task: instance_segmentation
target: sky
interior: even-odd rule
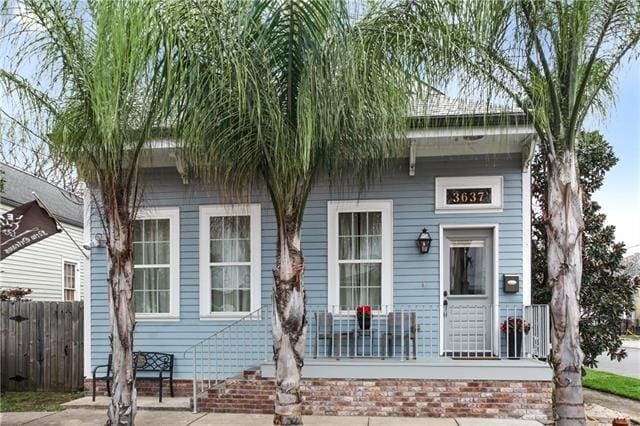
[[[613,147],[615,153],[619,159],[618,164],[611,170],[606,175],[603,187],[594,194],[593,198],[602,205],[602,210],[607,216],[607,223],[616,226],[616,239],[625,243],[629,253],[640,252],[640,59],[627,64],[618,71],[617,99],[615,105],[609,108],[607,117],[588,117],[584,126],[585,130],[599,130]]]

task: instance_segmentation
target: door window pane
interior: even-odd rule
[[[456,246],[450,248],[450,291],[451,295],[482,295],[486,294],[487,281],[486,260],[485,248],[483,244],[468,244],[466,247],[465,244],[456,244]]]

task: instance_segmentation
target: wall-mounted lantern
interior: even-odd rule
[[[95,241],[94,247],[97,247],[102,248],[106,247],[106,238],[100,233],[96,233],[94,237]]]
[[[421,254],[425,254],[429,252],[432,240],[432,238],[426,228],[423,228],[422,232],[418,235],[418,236],[416,241]]]

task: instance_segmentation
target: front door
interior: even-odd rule
[[[494,254],[493,247],[493,230],[485,228],[467,228],[463,229],[444,229],[443,272],[443,303],[444,347],[445,355],[457,357],[485,357],[492,356],[493,326],[493,311],[492,307]]]

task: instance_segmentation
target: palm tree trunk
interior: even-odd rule
[[[305,296],[303,284],[303,276],[304,260],[300,246],[300,235],[298,222],[288,214],[279,226],[278,243],[278,250],[274,272],[274,280],[272,325],[274,344],[274,359],[276,367],[276,390],[275,411],[273,421],[274,425],[302,425],[302,398],[300,390],[300,383],[301,371],[304,361],[306,322]]]
[[[550,162],[548,173],[548,215],[546,227],[547,237],[547,258],[548,282],[552,291],[550,306],[552,329],[551,335],[552,347],[551,359],[554,370],[555,392],[554,407],[558,425],[579,425],[586,424],[583,400],[581,368],[583,359],[583,354],[580,347],[579,325],[580,311],[579,305],[582,270],[582,236],[584,228],[582,213],[582,195],[575,152],[564,152]]]
[[[108,255],[108,274],[109,292],[108,297],[110,310],[113,378],[111,403],[108,409],[108,425],[134,424],[136,412],[136,394],[132,355],[135,320],[135,310],[133,298],[133,256],[131,239],[130,220],[126,218],[120,217],[116,209],[107,206],[105,213],[109,230]]]

